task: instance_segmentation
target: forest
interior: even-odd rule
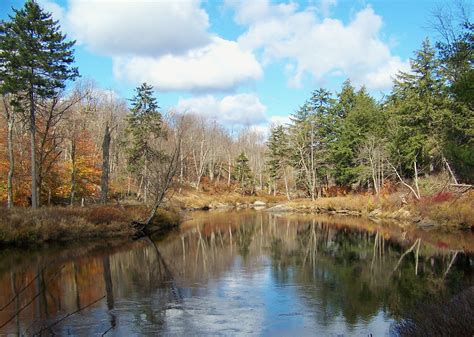
[[[173,110],[163,111],[159,105],[159,94],[146,82],[138,86],[133,97],[119,97],[115,92],[101,89],[90,79],[80,78],[80,70],[74,66],[74,41],[67,40],[58,23],[34,1],[29,1],[0,26],[0,93],[2,98],[0,132],[0,202],[8,207],[21,206],[35,208],[52,205],[86,205],[135,200],[156,208],[168,197],[186,190],[205,192],[212,190],[234,192],[244,195],[263,195],[278,196],[289,200],[303,198],[312,199],[356,194],[385,195],[400,189],[407,191],[406,199],[420,200],[427,195],[448,193],[449,188],[469,189],[474,179],[473,98],[474,71],[473,65],[474,25],[466,18],[456,27],[441,15],[436,17],[440,34],[439,42],[426,39],[410,60],[411,70],[397,73],[391,92],[377,100],[363,87],[356,87],[347,79],[336,93],[318,87],[305,102],[295,102],[295,111],[289,111],[290,123],[269,126],[268,136],[254,129],[223,125],[200,114]]]

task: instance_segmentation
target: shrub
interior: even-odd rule
[[[448,192],[440,192],[431,197],[431,200],[434,202],[443,202],[448,201],[452,199],[453,199],[453,197],[452,193]]]
[[[127,214],[124,210],[115,207],[105,206],[103,207],[97,207],[92,209],[87,216],[87,220],[95,224],[109,224],[113,221],[126,222],[131,220]]]
[[[162,208],[158,209],[153,219],[152,220],[152,224],[164,228],[177,227],[180,223],[180,217],[179,213],[175,210],[171,210],[161,209]]]

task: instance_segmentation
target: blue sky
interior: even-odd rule
[[[377,98],[391,89],[391,77],[399,70],[408,70],[408,60],[426,36],[435,41],[437,35],[430,27],[431,13],[437,7],[447,3],[424,0],[373,1],[359,0],[352,1],[344,0],[273,1],[257,0],[252,1],[146,0],[38,0],[40,4],[55,16],[68,36],[77,40],[76,62],[83,78],[93,79],[101,89],[116,91],[124,99],[132,96],[134,87],[144,81],[154,85],[161,107],[166,110],[172,108],[196,112],[230,125],[253,125],[263,130],[269,123],[282,121],[309,97],[311,91],[320,86],[337,92],[343,80],[349,77],[356,86],[365,85]],[[11,7],[20,8],[24,2],[20,0],[1,0],[0,5],[1,17],[5,19]]]

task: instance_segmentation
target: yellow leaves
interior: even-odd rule
[[[59,144],[53,144],[55,137],[51,136],[46,137],[47,141],[41,146],[45,153],[50,153],[42,163],[42,178],[41,195],[44,204],[51,194],[53,201],[55,197],[62,198],[69,198],[71,193],[72,172],[73,168],[71,148],[71,139],[65,139]],[[73,135],[75,142],[76,197],[98,197],[99,189],[101,173],[101,152],[94,142],[91,133],[85,129]],[[28,146],[29,138],[28,134],[20,133],[14,135],[14,152],[15,162],[13,186],[14,190],[14,201],[16,205],[28,206],[28,198],[31,194],[30,155]],[[6,140],[7,135],[5,126],[0,125],[0,204],[7,200],[7,177],[9,165]],[[40,128],[42,121],[38,121]],[[37,151],[40,151],[39,144]]]

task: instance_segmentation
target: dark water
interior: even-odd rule
[[[0,335],[40,335],[107,336],[206,335],[331,336],[395,336],[422,331],[427,335],[473,335],[473,234],[453,235],[372,223],[350,218],[325,218],[299,215],[277,216],[263,212],[247,211],[192,213],[179,231],[155,241],[157,250],[151,241],[124,242],[98,242],[64,247],[54,246],[37,250],[5,250],[0,252],[0,318]]]

